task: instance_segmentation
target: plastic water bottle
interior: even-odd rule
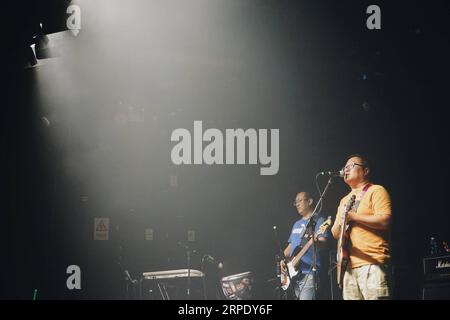
[[[437,242],[435,237],[431,237],[430,240],[430,255],[434,255],[438,254],[438,249]]]

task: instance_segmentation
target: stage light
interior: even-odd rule
[[[50,47],[50,40],[48,36],[44,33],[42,28],[42,24],[40,24],[38,31],[35,37],[34,36],[35,50],[37,59],[45,59],[54,58],[58,56],[53,48]]]
[[[35,54],[31,46],[27,45],[26,45],[23,50],[24,56],[26,60],[25,67],[32,67],[38,64]]]
[[[47,35],[43,34],[36,36],[35,46],[35,50],[37,59],[45,59],[50,58],[52,57],[50,52],[49,45],[49,39]]]

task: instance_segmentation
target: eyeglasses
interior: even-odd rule
[[[355,166],[355,165],[359,166],[364,167],[364,165],[356,163],[351,163],[347,165],[342,169],[345,171],[353,169]]]
[[[301,199],[297,201],[295,201],[293,202],[293,206],[296,207],[297,205],[298,204],[304,201],[309,200],[307,199]]]

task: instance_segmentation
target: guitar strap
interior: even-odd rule
[[[359,205],[368,189],[373,185],[370,183],[368,183],[363,189],[360,193],[357,198],[359,199],[355,202],[354,208],[354,212],[356,212],[359,206]]]

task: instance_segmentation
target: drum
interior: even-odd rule
[[[251,272],[247,272],[228,276],[221,279],[221,284],[223,292],[227,300],[246,300],[251,299],[252,295],[253,278]]]

